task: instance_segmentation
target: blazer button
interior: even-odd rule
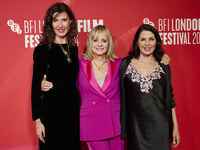
[[[96,103],[97,102],[93,101],[92,104],[95,105]]]
[[[106,102],[110,102],[110,99],[107,99]]]

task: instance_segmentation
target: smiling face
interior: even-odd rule
[[[156,47],[156,39],[154,34],[150,31],[147,31],[145,30],[141,32],[137,42],[137,44],[140,50],[140,55],[148,56],[153,55],[153,53]]]
[[[108,51],[109,43],[105,33],[97,33],[97,34],[92,40],[92,42],[91,47],[92,45],[92,50],[94,57],[97,56],[105,56],[106,52]]]
[[[70,28],[71,19],[70,21],[68,14],[65,12],[60,13],[58,14],[57,12],[53,14],[52,26],[55,34],[55,41],[61,41],[59,40],[65,38]]]

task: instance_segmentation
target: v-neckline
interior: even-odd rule
[[[100,75],[104,76],[102,75],[105,75],[104,80],[101,88],[100,85],[99,85],[96,77],[97,76],[95,75],[99,73],[96,73],[94,72],[93,67],[94,66],[91,66],[92,70],[92,73],[94,77],[94,79],[97,83],[100,89],[102,89],[102,88],[105,83],[106,77],[108,72],[109,66],[108,67],[106,72],[100,74]],[[92,63],[90,64],[92,65]],[[107,65],[108,65],[108,64],[107,63]]]
[[[133,68],[138,75],[144,78],[149,78],[160,65],[159,64],[155,67],[153,68],[151,72],[147,75],[143,75],[131,64],[133,63],[130,63],[131,67],[132,68]]]

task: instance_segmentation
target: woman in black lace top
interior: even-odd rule
[[[122,137],[127,137],[127,146],[128,150],[170,150],[170,138],[172,139],[173,145],[176,148],[180,142],[180,138],[176,116],[175,109],[176,104],[173,97],[171,82],[171,75],[169,66],[166,66],[159,63],[163,55],[163,50],[161,46],[161,39],[157,30],[151,25],[144,24],[140,26],[135,35],[133,43],[133,51],[131,51],[129,56],[123,59],[120,67],[121,89],[121,121],[122,129],[121,131]]]

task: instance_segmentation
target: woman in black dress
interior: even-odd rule
[[[77,29],[75,17],[69,6],[63,3],[56,3],[49,8],[46,13],[44,20],[44,24],[43,31],[40,44],[35,48],[33,56],[34,60],[33,70],[32,85],[32,113],[33,119],[36,124],[36,133],[39,138],[39,150],[80,150],[79,131],[79,99],[78,92],[76,86],[76,82],[78,74],[79,67],[78,58],[78,50],[77,46],[75,42],[75,38],[77,34]],[[41,91],[41,82],[43,78],[44,74],[47,74],[48,80],[52,82],[54,86],[51,90],[44,92]]]
[[[173,97],[171,82],[171,74],[169,66],[164,65],[159,63],[163,55],[163,50],[161,46],[161,39],[157,30],[151,25],[144,24],[140,26],[135,35],[133,43],[133,48],[134,50],[130,52],[129,56],[123,59],[120,67],[121,89],[121,118],[122,132],[121,130],[122,137],[127,137],[127,150],[170,150],[170,138],[172,141],[174,147],[177,147],[180,142],[180,138],[176,116],[175,109],[176,104]]]

